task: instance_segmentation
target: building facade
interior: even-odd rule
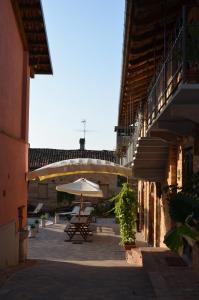
[[[25,244],[23,230],[26,226],[27,194],[27,185],[26,176],[28,169],[28,129],[29,107],[29,85],[30,77],[34,77],[35,74],[52,74],[52,70],[50,60],[44,21],[41,4],[38,0],[27,1],[19,0],[1,0],[0,3],[0,167],[0,237],[1,241],[0,260],[0,267],[17,264],[25,250]]]
[[[165,247],[164,240],[165,233],[171,228],[172,224],[168,211],[167,195],[164,190],[164,186],[173,185],[183,186],[185,179],[199,170],[199,88],[198,68],[199,64],[197,31],[199,27],[199,9],[197,1],[138,1],[126,0],[126,12],[123,53],[123,63],[118,122],[116,129],[117,135],[117,149],[118,159],[123,165],[132,166],[134,177],[138,181],[139,218],[140,227],[149,245]],[[192,258],[193,263],[198,254],[194,254]],[[196,249],[192,249],[192,253],[195,253]]]
[[[104,198],[105,200],[113,196],[119,189],[117,185],[118,181],[118,177],[116,175],[104,174],[84,174],[82,175],[70,175],[53,178],[42,181],[35,180],[29,182],[29,187],[28,204],[35,206],[41,202],[44,204],[43,209],[47,211],[55,210],[57,208],[66,206],[71,203],[70,199],[79,199],[79,196],[71,197],[71,195],[66,195],[66,197],[62,197],[59,192],[56,191],[56,186],[59,185],[72,182],[78,179],[82,176],[89,180],[99,184],[101,189],[103,190]],[[29,166],[30,172],[45,165],[59,161],[70,159],[81,158],[89,158],[109,161],[114,162],[117,160],[113,151],[101,150],[85,150],[83,145],[80,142],[80,150],[69,150],[49,149],[29,148]],[[85,200],[91,201],[95,203],[99,200],[97,199],[85,198]]]

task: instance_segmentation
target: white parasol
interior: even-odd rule
[[[103,193],[99,186],[99,185],[84,178],[81,178],[71,183],[56,186],[56,190],[58,191],[65,192],[81,196],[80,206],[82,209],[83,203],[83,196],[90,197],[103,197]]]

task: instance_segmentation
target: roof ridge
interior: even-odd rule
[[[95,159],[99,159],[108,161],[112,162],[116,162],[116,156],[114,155],[114,151],[108,150],[88,150],[72,149],[68,150],[64,149],[42,148],[29,148],[29,166],[30,170],[42,167],[48,164],[50,164],[59,161],[70,159],[82,158]]]

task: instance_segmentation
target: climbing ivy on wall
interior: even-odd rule
[[[118,220],[120,227],[120,231],[121,243],[122,245],[135,243],[136,226],[137,214],[137,196],[135,192],[130,186],[128,183],[124,183],[121,190],[119,194],[115,196],[112,200],[115,201],[115,206],[114,210],[116,217]]]

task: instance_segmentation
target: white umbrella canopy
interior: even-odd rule
[[[76,174],[95,173],[102,173],[107,174],[120,175],[128,178],[132,177],[132,169],[120,165],[109,161],[96,159],[84,158],[73,159],[65,160],[53,163],[40,168],[28,173],[28,180],[32,180],[36,179],[43,180],[50,178],[66,175]]]
[[[99,185],[84,178],[81,178],[71,183],[56,186],[57,191],[65,192],[77,195],[80,195],[88,197],[103,197],[103,193],[99,186]]]
[[[82,210],[83,202],[83,196],[90,197],[103,197],[103,193],[99,186],[99,185],[84,178],[81,178],[71,183],[56,186],[57,191],[65,192],[81,196],[80,201],[80,206]]]

